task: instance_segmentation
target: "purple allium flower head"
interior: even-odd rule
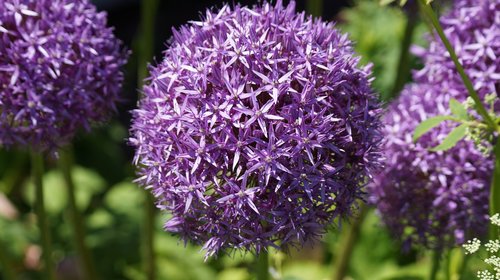
[[[138,109],[134,111],[131,142],[136,148],[135,164],[140,166],[140,182],[156,196],[158,205],[173,216],[165,225],[165,230],[179,233],[184,239],[203,244],[209,256],[222,249],[240,248],[258,253],[267,246],[286,248],[290,245],[298,245],[321,234],[334,218],[349,215],[357,199],[363,195],[362,187],[379,160],[378,144],[380,135],[379,106],[370,87],[369,68],[358,69],[358,58],[354,57],[351,42],[330,24],[296,13],[294,2],[285,7],[278,0],[275,6],[265,3],[256,7],[226,6],[216,12],[208,11],[203,21],[194,21],[174,31],[174,36],[161,64],[151,70],[151,76]]]
[[[416,126],[424,120],[434,116],[450,114],[448,106],[451,97],[464,103],[468,94],[444,46],[438,37],[431,37],[429,49],[420,51],[425,64],[423,69],[414,73],[415,83],[406,87],[399,98],[388,109],[383,119],[385,125],[383,147],[387,161],[386,167],[369,186],[372,201],[377,207],[384,221],[396,236],[400,237],[407,244],[420,244],[430,248],[440,248],[462,243],[467,239],[485,233],[488,225],[488,210],[489,188],[493,166],[491,157],[483,155],[471,141],[463,140],[449,150],[442,152],[432,152],[427,149],[438,145],[457,124],[453,122],[446,122],[435,128],[413,143],[412,136]],[[455,7],[441,21],[445,31],[480,96],[484,98],[486,94],[498,92],[500,57],[500,2],[484,0],[461,0],[455,2]]]
[[[106,14],[97,12],[94,6],[87,0],[3,0],[0,6],[0,146],[29,145],[40,151],[55,148],[68,142],[79,128],[89,130],[92,123],[105,121],[114,110],[123,79],[123,75],[120,69],[126,62],[127,52],[122,48],[122,44],[113,34],[111,28],[106,27]]]

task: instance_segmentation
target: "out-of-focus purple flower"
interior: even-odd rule
[[[498,84],[500,80],[500,2],[484,0],[460,0],[455,2],[452,10],[440,19],[442,25],[445,32],[468,76],[473,80],[475,90],[482,96],[498,92]],[[427,49],[417,48],[416,54],[423,58],[426,67],[414,73],[414,79],[419,83],[427,83],[439,85],[443,89],[450,89],[452,95],[459,95],[463,99],[467,97],[465,87],[445,47],[437,35],[429,38],[430,44]]]
[[[127,52],[122,48],[121,43],[113,34],[111,28],[106,27],[106,14],[97,12],[94,6],[86,0],[4,0],[0,6],[0,146],[29,145],[40,151],[55,148],[68,142],[79,128],[89,130],[92,124],[105,121],[115,109],[115,104],[119,99],[118,95],[123,79],[123,75],[120,69],[126,62]]]
[[[294,1],[285,8],[279,0],[275,6],[266,3],[252,8],[223,6],[218,12],[207,11],[205,18],[175,30],[173,38],[161,64],[151,69],[151,76],[138,109],[133,112],[132,137],[130,141],[137,149],[134,163],[139,166],[140,183],[154,193],[159,207],[173,216],[165,225],[166,231],[177,232],[185,239],[204,244],[208,256],[227,248],[239,248],[258,252],[270,246],[286,249],[290,245],[298,245],[323,233],[326,227],[336,218],[349,215],[357,200],[363,195],[362,188],[379,160],[378,144],[380,135],[379,106],[370,87],[369,68],[358,69],[358,58],[354,57],[351,42],[330,24],[295,13]]]
[[[485,156],[477,150],[472,141],[462,140],[452,149],[442,152],[432,152],[427,149],[437,146],[457,124],[452,122],[446,122],[435,128],[413,143],[412,136],[416,126],[424,120],[437,115],[451,114],[447,104],[452,97],[462,102],[467,98],[468,94],[444,46],[437,37],[431,38],[429,49],[419,51],[426,65],[423,69],[414,73],[415,83],[405,88],[399,99],[390,106],[383,119],[385,125],[383,147],[387,161],[386,168],[378,175],[369,187],[372,202],[376,205],[384,221],[395,235],[399,237],[409,245],[414,242],[432,248],[442,248],[456,243],[460,244],[468,239],[485,233],[488,225],[488,209],[489,187],[493,166],[491,157]],[[456,0],[454,9],[440,20],[445,31],[480,96],[497,92],[500,76],[500,2],[496,1]]]
[[[422,83],[408,86],[397,101],[389,107],[383,119],[385,126],[384,130],[386,137],[384,141],[385,155],[387,160],[385,170],[377,175],[369,186],[371,201],[375,204],[383,219],[394,235],[406,242],[421,244],[431,248],[451,245],[455,243],[462,243],[469,237],[483,234],[487,228],[489,185],[493,164],[491,159],[478,151],[472,141],[460,141],[455,147],[443,152],[430,152],[429,149],[438,145],[456,125],[452,122],[443,124],[427,133],[414,144],[412,137],[415,127],[424,120],[437,115],[449,114],[448,103],[450,97],[461,98],[467,97],[466,91],[459,95],[441,94],[441,87],[431,84]]]

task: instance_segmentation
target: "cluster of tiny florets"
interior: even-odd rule
[[[476,252],[480,249],[481,245],[481,241],[479,239],[475,238],[471,240],[469,240],[462,245],[465,250],[465,253],[468,254],[472,254]]]
[[[491,253],[495,253],[499,251],[500,249],[500,240],[489,240],[485,245],[486,250]]]
[[[483,259],[484,263],[488,265],[490,269],[482,270],[478,271],[477,274],[478,279],[483,280],[500,280],[500,256],[496,255],[500,250],[500,239],[494,239],[492,240],[488,240],[484,247],[488,253],[488,257]],[[481,247],[481,242],[476,238],[472,239],[474,240],[469,240],[461,246],[465,249],[465,254],[471,254],[475,253],[479,251]],[[500,215],[499,213],[497,213],[491,217],[490,216],[491,225],[500,226],[500,221],[495,221]],[[493,232],[497,231],[495,229]]]
[[[173,38],[162,62],[151,70],[151,76],[138,109],[134,111],[131,142],[136,148],[135,162],[140,168],[140,183],[154,193],[159,207],[173,215],[165,224],[166,231],[179,233],[184,239],[203,244],[209,255],[226,248],[238,248],[258,252],[269,246],[285,248],[289,245],[299,245],[321,234],[334,219],[349,215],[356,202],[363,194],[362,190],[372,169],[378,166],[379,112],[376,96],[370,88],[369,68],[357,68],[358,58],[354,57],[351,42],[330,24],[296,13],[293,2],[284,8],[279,0],[275,6],[265,3],[254,8],[225,6],[217,12],[207,11],[205,18],[175,30]]]
[[[483,271],[478,271],[477,274],[478,279],[483,280],[495,280],[495,277],[490,271],[486,270],[481,270]]]
[[[429,247],[443,247],[463,243],[466,239],[486,233],[488,217],[489,185],[493,167],[491,156],[485,155],[470,141],[462,140],[454,147],[446,151],[434,152],[428,150],[438,145],[457,124],[453,122],[445,122],[430,131],[414,143],[412,138],[415,128],[423,121],[437,115],[450,115],[450,110],[448,106],[450,97],[464,103],[469,95],[445,47],[437,36],[430,38],[430,47],[417,53],[423,57],[425,67],[413,74],[415,82],[404,89],[400,97],[388,109],[383,119],[385,124],[384,133],[386,138],[383,142],[383,150],[387,159],[386,168],[374,179],[375,183],[370,186],[371,199],[378,209],[384,221],[395,235],[401,238],[408,245],[416,243]],[[454,2],[455,7],[445,16],[441,17],[441,23],[467,73],[471,77],[474,87],[482,98],[497,91],[500,76],[500,2],[483,0],[461,0]]]
[[[500,226],[500,214],[498,213],[496,213],[496,214],[490,217],[490,220],[493,225]]]
[[[114,110],[123,79],[120,69],[125,63],[127,54],[122,48],[121,42],[114,37],[111,28],[106,27],[106,14],[97,12],[94,6],[87,0],[4,0],[0,5],[0,146],[29,145],[38,150],[52,149],[68,142],[78,129],[83,128],[88,130],[92,124],[106,120]]]

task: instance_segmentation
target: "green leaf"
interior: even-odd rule
[[[396,1],[397,0],[380,0],[379,3],[379,4],[383,6],[388,5]],[[399,4],[400,6],[404,6],[407,2],[407,0],[399,0]]]
[[[442,143],[435,147],[429,150],[434,151],[444,151],[454,147],[457,143],[459,141],[466,136],[467,124],[461,124],[461,125],[452,130],[445,139],[444,139]]]
[[[89,228],[94,230],[97,229],[104,229],[111,226],[112,225],[114,221],[114,217],[107,211],[102,209],[99,209],[91,214],[91,215],[86,216],[86,220],[89,226]]]
[[[467,110],[464,105],[455,99],[453,98],[451,98],[449,102],[449,106],[451,110],[452,114],[459,118],[461,120],[467,120],[468,118]]]
[[[324,266],[317,262],[312,260],[298,260],[300,261],[287,262],[287,264],[282,267],[282,280],[297,280],[320,279],[328,279],[330,272],[326,266]]]
[[[110,189],[107,194],[104,200],[106,206],[108,206],[113,212],[130,216],[135,216],[140,217],[141,212],[136,210],[142,208],[142,205],[144,196],[142,190],[135,184],[128,182],[121,182]]]
[[[217,277],[217,280],[246,280],[251,279],[251,278],[248,272],[248,269],[244,268],[227,268],[219,273]]]
[[[395,1],[396,0],[380,0],[379,3],[380,5],[384,6],[389,4]]]
[[[99,174],[98,174],[92,170],[75,165],[71,171],[76,188],[75,194],[77,206],[81,210],[86,209],[90,203],[92,196],[102,191],[105,187],[106,183]],[[62,212],[68,207],[67,188],[64,178],[60,170],[57,169],[46,172],[43,177],[43,185],[45,190],[44,194],[46,211],[51,215],[55,215]],[[28,203],[33,205],[35,201],[35,191],[33,183],[30,180],[27,184],[23,194]]]
[[[439,115],[439,116],[432,117],[421,122],[415,129],[413,136],[413,141],[415,142],[423,135],[429,131],[433,128],[437,126],[442,122],[446,120],[450,120],[454,119],[450,116]]]

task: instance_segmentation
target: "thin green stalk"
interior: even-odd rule
[[[432,280],[436,280],[438,272],[439,272],[441,255],[441,251],[437,250],[433,252],[432,263],[429,279]]]
[[[335,271],[334,273],[333,280],[343,280],[345,277],[348,270],[351,256],[356,242],[359,236],[362,224],[368,212],[368,207],[364,203],[361,207],[359,217],[357,217],[350,226],[344,233],[341,240],[342,247],[340,249],[338,255],[335,259],[334,267]]]
[[[403,38],[401,42],[399,62],[396,75],[396,79],[392,89],[391,94],[388,98],[389,100],[397,96],[398,93],[402,90],[410,75],[411,70],[410,59],[410,53],[409,51],[416,26],[417,26],[417,20],[416,16],[412,15],[408,15]]]
[[[47,215],[45,210],[44,195],[43,184],[42,179],[44,166],[43,159],[42,155],[34,151],[31,151],[32,174],[35,188],[35,194],[36,198],[35,209],[37,216],[38,225],[40,232],[41,237],[42,253],[42,257],[44,264],[44,279],[49,280],[55,279],[54,268],[52,260],[52,255],[50,231],[49,231]]]
[[[145,214],[143,225],[143,247],[144,267],[148,280],[152,280],[156,279],[156,271],[154,245],[154,235],[155,213],[155,203],[154,198],[149,192],[145,190],[144,192],[145,198],[145,202],[144,209],[145,207],[144,216]]]
[[[7,251],[2,249],[1,251],[0,249],[0,262],[1,268],[0,279],[2,275],[6,280],[14,280],[15,278],[14,270],[13,269],[11,263],[8,258],[7,255]],[[2,243],[2,247],[4,246]]]
[[[467,254],[467,255],[464,254],[463,258],[462,263],[459,274],[458,273],[459,277],[458,280],[466,280],[465,278],[465,274],[468,263],[470,259],[470,255]]]
[[[141,7],[141,34],[138,38],[138,85],[141,87],[148,73],[147,68],[148,62],[152,59],[154,52],[154,31],[156,14],[159,2],[158,0],[143,0]],[[153,197],[148,191],[144,191],[144,217],[144,221],[142,225],[142,230],[141,234],[142,240],[142,250],[143,265],[146,275],[146,279],[151,280],[156,279],[156,259],[154,249],[155,202]]]
[[[256,262],[256,272],[257,280],[268,280],[270,279],[269,268],[269,259],[268,252],[264,250],[263,249],[257,257]]]
[[[454,63],[461,78],[468,92],[470,97],[474,100],[476,109],[478,113],[482,116],[484,120],[493,131],[498,131],[498,126],[493,120],[488,113],[477,93],[474,89],[471,81],[465,72],[451,44],[444,33],[439,21],[430,4],[425,3],[426,0],[419,0],[420,5],[421,9],[425,16],[429,19],[449,53],[451,58]]]
[[[447,280],[451,280],[452,274],[455,271],[452,271],[451,262],[451,258],[452,252],[453,251],[449,250],[448,251],[446,254],[445,275],[445,279]]]
[[[141,32],[138,38],[138,85],[142,85],[142,84],[148,73],[147,68],[148,62],[152,59],[154,52],[154,31],[156,14],[158,7],[158,0],[142,0],[141,11],[141,21],[140,28]]]
[[[80,265],[83,273],[84,279],[91,280],[96,280],[98,279],[93,261],[92,260],[91,254],[86,245],[85,240],[85,229],[83,220],[76,203],[75,187],[71,172],[73,164],[73,157],[71,148],[67,148],[67,150],[61,150],[60,155],[59,164],[66,184],[69,204],[69,212],[73,229],[73,241],[79,256]]]
[[[500,213],[500,140],[497,136],[496,142],[494,147],[495,163],[494,171],[491,184],[490,191],[490,208],[489,206],[490,217],[497,213]],[[490,224],[490,239],[497,239],[499,235],[498,227],[494,226]]]
[[[323,4],[323,0],[308,0],[306,4],[307,5],[306,9],[309,14],[315,17],[320,17],[322,16]]]
[[[15,187],[17,185],[24,179],[24,175],[25,170],[24,166],[27,161],[26,155],[23,153],[16,153],[13,159],[9,163],[8,170],[2,180],[4,184],[2,189],[0,191],[4,192],[5,194],[9,194]]]

